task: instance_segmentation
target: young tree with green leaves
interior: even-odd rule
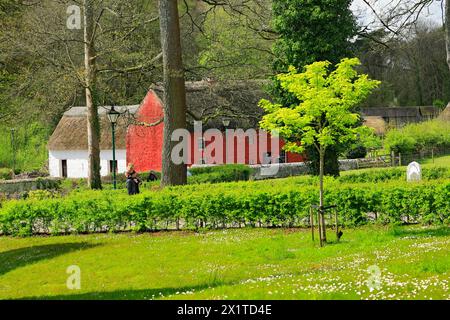
[[[283,149],[287,151],[302,153],[308,145],[314,147],[319,155],[319,166],[320,188],[319,209],[322,226],[321,236],[323,241],[326,241],[326,236],[323,211],[324,201],[323,181],[325,153],[327,149],[337,144],[350,142],[355,140],[362,135],[366,135],[369,131],[368,127],[356,126],[360,121],[360,116],[352,111],[354,107],[365,99],[380,82],[375,80],[370,80],[366,74],[358,74],[355,67],[361,64],[357,58],[345,58],[338,63],[334,71],[330,71],[331,63],[327,61],[316,62],[306,66],[304,73],[299,73],[295,67],[289,67],[288,73],[278,75],[277,79],[283,89],[295,96],[299,103],[288,107],[278,103],[272,103],[267,100],[261,100],[260,105],[267,113],[260,122],[261,128],[271,131],[277,131],[287,142]]]

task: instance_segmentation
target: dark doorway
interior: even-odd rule
[[[118,170],[118,164],[117,160],[113,161],[114,160],[110,160],[109,163],[109,173],[112,173],[113,171],[113,169],[114,167],[117,174]]]
[[[61,173],[63,178],[67,178],[67,160],[61,160]]]
[[[281,150],[280,153],[279,163],[286,163],[287,161],[287,157],[286,152],[285,150]]]

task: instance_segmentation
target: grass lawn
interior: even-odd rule
[[[425,167],[434,166],[450,167],[450,155],[446,156],[437,157],[434,159],[434,163],[432,159],[427,159],[423,161],[423,165],[424,163]]]
[[[331,243],[322,249],[311,242],[310,230],[288,229],[232,229],[198,233],[190,232],[168,232],[141,234],[104,234],[50,237],[16,238],[0,237],[0,298],[93,299],[335,299],[450,299],[450,228],[400,227],[365,226],[357,229],[346,229],[340,243]],[[66,268],[72,264],[81,268],[81,290],[69,290],[66,286]],[[372,279],[369,270],[381,271],[379,286],[371,292],[366,284]],[[334,237],[330,229],[329,237],[332,241]]]

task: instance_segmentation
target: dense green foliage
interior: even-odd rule
[[[344,183],[358,183],[371,182],[375,183],[388,181],[391,180],[406,180],[406,171],[404,167],[397,167],[393,168],[373,169],[360,172],[349,172],[344,175],[340,176],[337,180]],[[423,167],[422,170],[422,180],[450,179],[450,168],[446,167]]]
[[[8,168],[0,168],[0,180],[7,180],[12,179],[13,175],[13,173],[12,169]]]
[[[276,72],[286,72],[289,66],[293,66],[301,70],[301,68],[316,61],[328,60],[333,63],[337,63],[344,57],[350,55],[350,46],[349,39],[356,34],[356,24],[354,16],[350,9],[351,0],[322,0],[318,1],[302,0],[273,0],[273,13],[274,17],[273,24],[280,37],[277,39],[274,51],[276,57],[275,68]]]
[[[188,177],[188,183],[218,183],[223,182],[242,181],[249,180],[252,169],[246,165],[235,164],[231,165],[227,165],[204,167],[198,167],[190,168],[189,170],[192,174],[192,176]]]
[[[367,149],[365,146],[361,145],[357,145],[349,150],[346,154],[346,158],[349,159],[358,159],[365,158],[367,154]]]
[[[213,228],[236,225],[264,225],[293,226],[307,223],[310,204],[316,204],[317,194],[316,180],[309,177],[300,177],[259,182],[241,182],[210,185],[206,184],[168,188],[160,191],[144,192],[131,198],[121,191],[75,192],[64,198],[56,198],[41,200],[23,200],[6,202],[0,210],[0,229],[2,233],[25,236],[43,232],[55,234],[71,232],[88,232],[113,231],[134,229],[140,231],[165,228],[169,225],[173,226],[176,221],[182,221],[184,228],[204,226]],[[401,222],[403,218],[424,223],[448,223],[450,211],[450,180],[438,180],[412,184],[404,182],[394,181],[378,185],[371,183],[347,184],[331,179],[327,183],[331,186],[325,194],[326,203],[337,204],[341,223],[345,225],[353,225],[368,222],[367,213],[372,212],[378,213],[378,219],[385,222]]]
[[[435,151],[442,150],[450,149],[450,125],[448,122],[437,120],[430,121],[414,124],[410,124],[400,129],[391,129],[386,135],[385,142],[385,146],[388,150],[407,154],[408,153],[415,153],[426,150],[431,150],[433,147]]]
[[[44,166],[48,157],[47,149],[46,147],[49,131],[47,127],[37,122],[33,122],[29,123],[25,121],[22,123],[15,123],[10,126],[0,126],[0,167],[15,168],[16,172],[38,170],[45,170]],[[14,133],[14,143],[12,143],[12,128],[15,128]]]
[[[361,64],[357,58],[350,59],[344,58],[335,67],[332,72],[330,62],[324,61],[313,63],[305,67],[305,72],[298,73],[296,68],[291,67],[288,73],[276,76],[283,89],[295,96],[299,103],[288,107],[278,103],[273,104],[266,100],[261,101],[260,106],[267,112],[260,124],[263,129],[279,132],[280,136],[287,140],[284,150],[295,152],[303,152],[306,146],[313,146],[320,152],[325,152],[326,148],[339,144],[353,142],[360,135],[368,132],[368,128],[359,126],[359,115],[354,112],[354,108],[369,95],[372,90],[379,85],[379,81],[368,79],[367,75],[357,73],[356,67]]]
[[[249,180],[252,170],[248,165],[231,164],[233,165],[225,165],[206,167],[198,167],[190,168],[189,171],[192,175],[188,177],[188,184],[213,183],[240,181],[244,181]],[[81,178],[79,179],[65,179],[61,186],[61,193],[66,194],[74,190],[87,190],[87,183],[86,179]],[[161,178],[161,173],[156,171],[151,171],[157,177],[157,181],[151,182],[147,182],[150,172],[138,172],[138,176],[143,182],[141,189],[151,188],[158,185]],[[122,189],[126,188],[126,178],[125,174],[117,174],[116,179],[118,188]],[[102,182],[106,190],[111,190],[113,178],[111,174],[102,178]]]

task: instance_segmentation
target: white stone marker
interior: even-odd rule
[[[421,167],[419,163],[415,162],[411,162],[407,167],[407,180],[408,182],[413,181],[420,181],[422,177],[421,171]]]

